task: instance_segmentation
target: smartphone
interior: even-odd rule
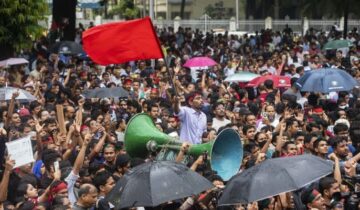
[[[56,171],[60,170],[59,165],[59,161],[55,161],[54,163],[54,167],[55,171]]]

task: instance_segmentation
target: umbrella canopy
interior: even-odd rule
[[[11,58],[4,60],[0,61],[0,67],[6,67],[16,65],[27,64],[29,63],[26,59],[22,58]]]
[[[260,76],[260,75],[254,73],[248,72],[241,72],[234,74],[227,77],[224,81],[227,82],[248,82]]]
[[[15,99],[21,102],[29,102],[37,100],[38,99],[29,92],[25,90],[17,88],[11,87],[3,87],[5,88],[0,88],[0,101],[6,101],[11,100],[13,93],[19,91],[19,96]]]
[[[140,165],[134,168],[128,173],[123,176],[116,184],[112,191],[105,198],[114,205],[116,209],[135,207],[153,207],[169,201],[183,198],[200,193],[213,187],[212,183],[194,171],[182,164],[169,161],[158,161],[154,162],[148,162]]]
[[[354,44],[351,41],[347,40],[333,40],[328,42],[324,45],[323,49],[326,50],[332,50],[342,48],[347,48],[352,46]]]
[[[127,91],[121,87],[115,87],[111,88],[99,88],[87,90],[83,92],[83,96],[86,98],[113,98],[128,97],[129,95],[128,91]]]
[[[208,57],[195,57],[186,61],[184,65],[182,66],[190,68],[199,67],[206,67],[213,66],[217,64],[215,61]]]
[[[54,53],[58,53],[72,55],[76,55],[83,54],[85,53],[83,49],[82,45],[79,44],[75,42],[69,41],[61,41],[63,42],[58,42],[53,45],[50,49],[50,52]]]
[[[296,84],[300,89],[301,91],[308,92],[317,92],[328,93],[334,91],[348,91],[353,89],[359,83],[349,74],[344,70],[329,68],[324,68],[322,69],[318,69],[309,71],[297,80]]]
[[[257,87],[261,84],[263,83],[267,80],[272,80],[274,83],[274,87],[278,88],[283,87],[291,87],[290,77],[285,76],[267,75],[265,76],[261,76],[254,79],[249,82],[246,86],[249,87]]]
[[[220,199],[219,200],[219,205],[232,205],[242,203],[244,204],[265,199],[277,195],[281,193],[293,191],[301,188],[333,172],[333,163],[312,155],[300,155],[298,156],[269,159],[236,175],[228,182]]]

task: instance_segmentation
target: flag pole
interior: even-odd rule
[[[157,43],[162,55],[162,57],[164,60],[165,65],[166,69],[167,72],[170,78],[170,85],[174,88],[175,96],[177,97],[179,96],[175,85],[173,80],[176,79],[173,76],[173,75],[170,70],[167,61],[166,63],[166,59],[161,45],[159,39],[155,30],[154,29],[154,28],[151,18],[148,18],[148,20],[149,20],[152,27],[152,28],[154,35],[156,38]]]

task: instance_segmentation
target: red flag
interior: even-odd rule
[[[83,32],[83,47],[86,52],[93,61],[99,64],[105,65],[122,63],[135,60],[150,59],[163,58],[163,53],[159,41],[155,32],[150,17],[144,17],[146,18],[122,22],[104,24],[92,28]]]

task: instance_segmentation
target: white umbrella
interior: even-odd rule
[[[14,65],[28,64],[29,63],[26,59],[22,58],[11,58],[4,60],[0,61],[0,67],[6,67]]]
[[[19,91],[19,96],[15,99],[18,100],[21,102],[29,102],[37,100],[38,99],[29,92],[25,90],[17,88],[11,87],[3,87],[5,88],[0,88],[0,101],[6,101],[11,100],[12,96],[14,92]]]
[[[234,74],[227,77],[224,81],[227,82],[248,82],[260,76],[260,75],[254,73],[248,72],[241,72]]]

